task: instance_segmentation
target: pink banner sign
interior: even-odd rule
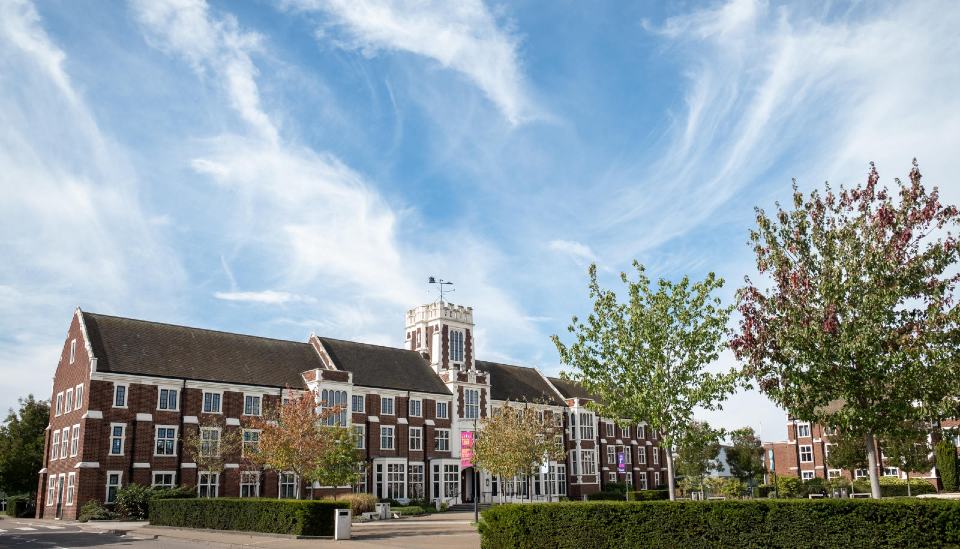
[[[461,432],[460,465],[462,469],[471,467],[473,463],[473,449],[475,436],[475,432],[470,431]]]

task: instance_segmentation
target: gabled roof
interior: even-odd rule
[[[341,340],[324,337],[318,337],[337,369],[352,372],[354,385],[400,390],[450,395],[450,391],[423,357],[416,351]]]
[[[490,374],[491,394],[492,400],[519,402],[540,403],[563,407],[565,404],[537,370],[533,368],[477,360],[476,365],[478,369]]]
[[[263,386],[303,388],[304,384],[301,372],[323,366],[316,351],[308,344],[288,341],[83,312],[83,318],[97,364],[97,371]]]
[[[575,382],[555,377],[548,377],[549,380],[565,398],[573,398],[588,399],[596,401],[600,400],[591,395],[579,384]]]

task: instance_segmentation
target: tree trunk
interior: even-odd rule
[[[908,497],[912,497],[912,495],[910,481],[909,471],[905,471],[907,486],[907,495]]]
[[[877,474],[878,462],[875,443],[875,438],[872,432],[865,433],[865,441],[867,453],[869,472],[868,470],[871,487],[871,493],[873,499],[881,499],[881,493],[878,472]]]
[[[676,497],[674,483],[674,470],[672,450],[672,443],[665,448],[667,466],[667,476],[668,492],[670,501],[675,501]]]

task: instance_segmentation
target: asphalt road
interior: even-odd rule
[[[47,548],[73,548],[96,547],[129,546],[159,548],[157,547],[181,548],[196,547],[188,541],[165,539],[161,541],[133,534],[122,536],[101,530],[84,529],[75,524],[33,520],[6,518],[0,521],[0,547]]]

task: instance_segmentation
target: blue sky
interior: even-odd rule
[[[560,369],[549,335],[563,332],[570,316],[587,310],[586,266],[595,260],[609,285],[636,257],[656,276],[672,278],[715,271],[726,279],[725,300],[754,266],[746,240],[755,208],[789,196],[791,177],[803,186],[860,182],[874,159],[885,181],[907,176],[911,158],[918,157],[928,185],[939,185],[947,200],[960,203],[960,186],[947,168],[960,148],[960,10],[951,2],[778,3],[743,0],[724,2],[387,2],[371,0],[289,0],[277,3],[158,0],[119,2],[16,0],[0,3],[0,191],[0,407],[31,391],[46,398],[70,314],[78,304],[85,310],[297,340],[311,332],[396,346],[402,343],[404,310],[434,298],[425,281],[432,274],[457,282],[451,301],[475,307],[479,356],[536,366],[552,374]],[[755,426],[767,440],[783,437],[783,414],[760,394],[746,390],[730,398],[723,413],[702,416],[724,427]],[[715,367],[734,363],[726,353]]]

